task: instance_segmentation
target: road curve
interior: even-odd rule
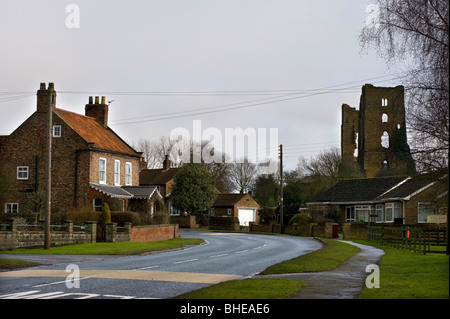
[[[118,298],[124,299],[139,298],[168,298],[215,283],[232,279],[250,277],[262,271],[270,265],[319,249],[322,245],[318,240],[301,237],[236,233],[204,232],[196,231],[179,231],[182,237],[204,238],[205,244],[184,249],[143,255],[101,259],[64,256],[61,263],[8,272],[0,272],[0,298],[24,298],[28,299],[53,298],[95,299]],[[79,288],[67,288],[66,277],[71,274],[65,270],[68,264],[76,264],[80,270]]]

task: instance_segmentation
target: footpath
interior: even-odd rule
[[[371,264],[378,265],[384,252],[383,250],[370,246],[359,244],[349,241],[343,241],[346,243],[359,247],[360,251],[354,256],[348,259],[335,269],[328,271],[313,273],[294,273],[288,274],[266,275],[260,277],[284,278],[304,281],[308,285],[304,287],[297,293],[289,298],[291,299],[353,299],[361,292],[365,285],[365,281],[370,272],[366,272],[366,267]]]

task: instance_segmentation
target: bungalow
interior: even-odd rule
[[[422,174],[411,177],[392,177],[348,180],[344,180],[320,194],[307,203],[310,216],[314,218],[326,218],[327,213],[334,208],[341,212],[341,222],[356,222],[386,224],[421,224],[429,222],[445,222],[448,211],[448,183],[444,182],[444,178],[436,178],[434,174]]]

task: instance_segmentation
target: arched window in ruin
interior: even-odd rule
[[[385,113],[383,113],[382,116],[382,123],[387,123],[388,121],[388,115]]]
[[[384,131],[381,137],[381,146],[386,149],[390,148],[389,147],[389,134],[385,131]]]

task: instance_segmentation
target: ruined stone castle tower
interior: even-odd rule
[[[341,143],[342,165],[342,172],[351,169],[356,169],[367,178],[379,176],[411,174],[415,172],[415,165],[411,155],[407,140],[405,120],[404,86],[390,87],[375,87],[369,83],[362,87],[359,109],[353,108],[346,104],[342,105]]]

